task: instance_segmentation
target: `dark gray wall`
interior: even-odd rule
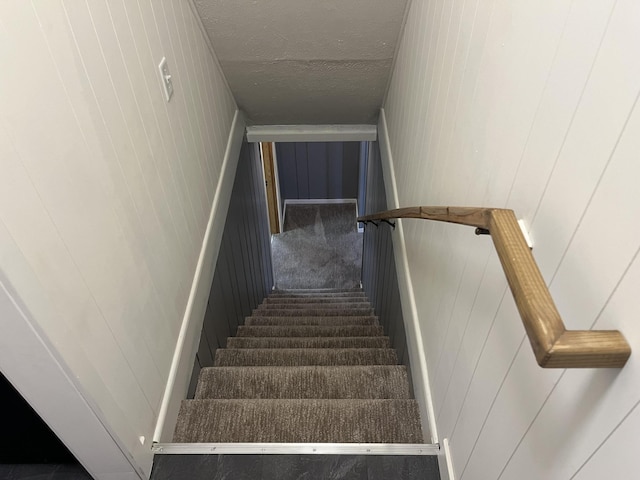
[[[327,199],[358,198],[358,185],[360,146],[360,142],[297,142],[295,143],[276,143],[276,155],[281,199],[283,204],[285,199]]]
[[[397,350],[398,356],[402,363],[409,366],[409,359],[406,344],[406,339],[392,241],[392,226],[382,223],[377,227],[372,224],[367,224],[365,228],[363,247],[363,260],[362,279],[363,287],[375,309],[386,332],[390,336],[393,348]],[[365,202],[366,215],[387,209],[386,196],[378,143],[373,141],[369,146],[369,154],[367,164],[367,186]]]
[[[249,144],[245,141],[242,146],[235,179],[207,307],[198,351],[195,362],[188,394],[189,399],[193,397],[199,372],[201,368],[213,365],[213,359],[217,348],[226,346],[227,337],[235,335],[237,328],[270,291],[273,284],[270,244],[270,237],[266,204],[264,180],[260,158],[256,144]]]

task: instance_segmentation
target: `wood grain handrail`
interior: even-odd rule
[[[401,218],[413,218],[447,222],[476,227],[488,231],[492,239],[538,363],[542,368],[620,368],[625,365],[631,353],[631,348],[619,330],[566,330],[565,326],[524,237],[513,211],[506,209],[462,207],[432,207],[420,206],[396,209],[358,217],[359,222],[386,220]]]

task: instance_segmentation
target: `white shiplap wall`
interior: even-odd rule
[[[137,465],[148,473],[152,436],[214,198],[236,106],[188,1],[33,1],[12,0],[0,2],[0,106],[0,239],[3,252],[19,251],[22,258],[0,255],[0,269],[90,396]],[[176,91],[172,100],[165,102],[156,65],[166,55]],[[139,435],[148,438],[145,446],[139,444]]]
[[[637,471],[638,405],[640,401],[640,337],[638,291],[640,284],[640,189],[640,107],[637,102],[640,91],[640,4],[632,0],[603,0],[540,2],[493,0],[412,1],[384,107],[400,206],[421,205],[493,206],[511,208],[527,222],[535,243],[534,254],[569,329],[621,329],[635,351],[624,370],[541,370],[536,364],[489,238],[474,236],[471,228],[416,221],[403,221],[409,268],[425,348],[439,437],[450,439],[456,479],[596,479],[615,470],[614,478],[635,478]]]

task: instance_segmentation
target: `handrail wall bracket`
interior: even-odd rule
[[[358,223],[363,223],[365,226],[370,223],[377,227],[379,226],[380,222],[386,223],[387,224],[391,226],[394,231],[396,227],[396,223],[386,219],[380,219],[379,221],[369,220],[358,220]]]
[[[513,211],[506,209],[463,207],[430,207],[423,206],[396,209],[359,217],[358,222],[384,221],[390,224],[389,219],[414,218],[446,222],[476,227],[475,235],[490,235],[492,239],[538,364],[545,368],[620,368],[625,365],[631,353],[631,348],[621,332],[614,330],[567,330],[547,287],[531,252],[531,248]]]

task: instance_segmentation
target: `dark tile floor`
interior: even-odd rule
[[[7,480],[91,480],[92,477],[87,473],[81,465],[65,464],[0,464],[0,479]]]
[[[345,455],[156,455],[150,480],[188,479],[193,480],[220,480],[224,479],[243,480],[427,480],[440,480],[437,456],[367,456]]]

